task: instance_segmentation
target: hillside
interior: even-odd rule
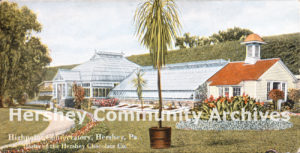
[[[241,45],[239,41],[228,41],[230,42],[220,43],[221,44],[203,46],[195,48],[182,49],[169,51],[166,61],[166,64],[187,62],[205,60],[219,59],[223,59],[233,61],[241,61],[245,59],[245,46]],[[280,58],[294,74],[299,74],[300,64],[300,33],[294,33],[292,34],[288,34],[272,36],[263,37],[263,38],[267,44],[262,45],[261,52],[261,58]],[[134,55],[126,57],[131,61],[143,66],[150,65],[152,64],[149,54],[143,54],[139,55]],[[73,65],[68,65],[52,67],[49,67],[46,73],[46,80],[51,80],[54,76],[59,68],[64,69],[71,69],[79,64],[75,64]]]
[[[232,61],[241,61],[245,59],[245,46],[241,45],[239,41],[228,41],[230,42],[220,43],[221,44],[203,46],[195,48],[183,49],[175,50],[168,52],[168,55],[166,61],[167,64],[204,60],[220,59],[224,59]],[[299,74],[300,62],[300,33],[295,33],[291,34],[288,34],[272,36],[264,37],[263,38],[267,44],[262,45],[261,52],[261,56],[264,60],[264,58],[280,58],[294,74]],[[147,65],[151,65],[151,59],[148,54],[144,54],[140,55],[133,55],[128,57],[128,59],[140,65],[146,66]]]
[[[78,65],[79,64],[75,64],[71,65],[64,65],[60,66],[48,67],[46,71],[45,77],[45,81],[46,80],[48,81],[53,79],[53,78],[56,74],[58,69],[71,69]]]

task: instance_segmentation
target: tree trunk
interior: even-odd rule
[[[273,102],[274,110],[275,112],[277,109],[277,101],[274,100]]]
[[[0,108],[3,108],[3,105],[2,96],[0,96]]]
[[[162,100],[161,85],[161,76],[160,69],[160,65],[156,66],[159,68],[157,68],[158,74],[157,78],[158,80],[158,87],[159,101],[159,128],[162,128]]]

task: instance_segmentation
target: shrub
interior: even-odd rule
[[[17,100],[20,105],[24,105],[26,102],[28,98],[28,94],[24,93],[20,95],[17,99]]]
[[[270,99],[274,100],[273,101],[274,109],[277,110],[278,108],[277,109],[277,104],[278,100],[283,99],[284,99],[284,92],[278,89],[274,89],[270,91],[269,95]]]
[[[75,82],[72,87],[72,90],[74,94],[75,106],[75,108],[80,109],[81,109],[81,104],[84,99],[84,93],[85,95],[84,90],[84,88],[80,86],[78,86]]]
[[[264,103],[254,101],[256,100],[252,98],[251,99],[248,95],[244,95],[242,96],[235,96],[230,98],[228,97],[219,97],[216,99],[212,96],[204,101],[197,109],[198,110],[202,112],[201,117],[203,119],[209,119],[212,111],[215,107],[217,109],[221,118],[223,118],[223,111],[226,112],[231,113],[236,111],[241,112],[244,107],[244,111],[248,111],[254,114],[255,110],[258,112],[260,111],[265,112],[265,108],[263,107]],[[235,114],[235,118],[240,118],[243,116],[239,115],[242,113],[238,113],[240,114]],[[230,119],[230,117],[227,113],[226,119]]]
[[[290,89],[288,93],[288,100],[285,104],[286,107],[288,107],[288,109],[294,112],[300,112],[300,89],[296,90],[298,89]]]
[[[297,103],[298,102],[300,101],[300,89],[296,90],[298,89],[290,89],[288,93],[288,99],[289,99]]]
[[[185,121],[181,121],[176,124],[176,128],[178,129],[191,130],[280,130],[290,128],[294,125],[292,123],[288,121],[275,121],[269,120],[261,121],[263,120],[255,121],[211,121],[199,120],[197,124],[195,121],[197,121],[194,119],[190,119],[192,120]]]
[[[115,106],[119,104],[119,100],[115,98],[111,98],[113,99],[97,99],[99,100],[95,99],[94,99],[92,103],[94,104],[92,105],[103,107],[108,107]]]

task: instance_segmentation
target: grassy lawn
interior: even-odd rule
[[[294,124],[293,128],[277,131],[191,131],[175,129],[176,121],[167,122],[163,122],[163,126],[172,126],[172,147],[169,149],[160,150],[150,149],[150,141],[148,129],[153,126],[157,126],[157,122],[153,121],[111,121],[113,122],[105,121],[103,122],[109,127],[110,133],[109,135],[122,136],[127,137],[127,140],[123,141],[117,140],[101,140],[97,145],[101,148],[80,150],[79,152],[250,152],[264,152],[269,149],[275,149],[280,152],[295,152],[300,146],[299,134],[300,132],[300,117],[292,117],[290,121]],[[123,149],[117,148],[104,148],[109,145],[113,145],[117,146],[119,144],[126,145],[127,148]],[[128,140],[129,134],[137,135],[137,140]],[[103,117],[104,113],[100,113],[98,117]]]
[[[0,119],[1,123],[0,130],[0,146],[11,143],[16,142],[8,140],[8,134],[15,134],[19,136],[22,134],[25,136],[32,136],[41,132],[49,125],[49,122],[43,121],[42,120],[43,118],[40,114],[39,119],[41,120],[37,121],[23,121],[25,120],[18,121],[16,117],[15,116],[14,121],[9,121],[9,108],[0,108]]]

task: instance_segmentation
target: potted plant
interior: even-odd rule
[[[181,26],[178,18],[177,7],[174,0],[147,0],[139,6],[136,11],[134,20],[136,25],[137,31],[136,35],[137,35],[142,45],[149,49],[152,60],[153,67],[157,69],[157,80],[159,103],[159,116],[158,127],[153,127],[149,129],[150,139],[150,144],[151,148],[161,149],[162,148],[169,148],[171,144],[171,127],[162,127],[162,123],[161,119],[162,113],[162,104],[161,81],[161,67],[164,66],[168,48],[171,48],[173,40],[177,37],[177,33],[178,33]]]
[[[145,87],[147,83],[146,80],[143,79],[143,75],[145,74],[140,71],[142,70],[138,70],[136,73],[136,79],[135,77],[132,81],[135,87],[136,87],[136,91],[138,96],[139,101],[140,99],[141,105],[142,114],[140,114],[140,119],[143,119],[143,111],[144,105],[142,104],[144,104],[142,96],[142,92],[144,87]]]

